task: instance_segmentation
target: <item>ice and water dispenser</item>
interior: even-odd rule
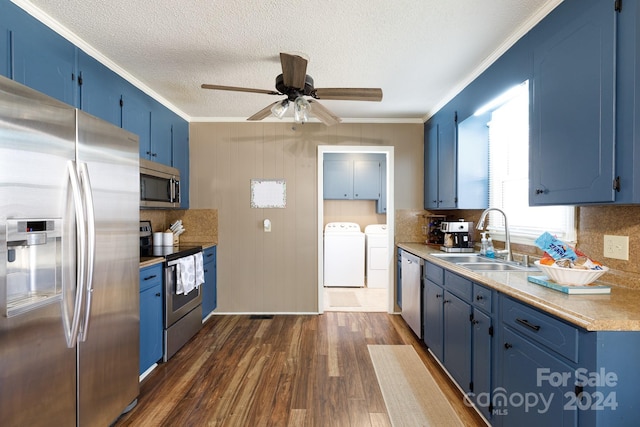
[[[7,255],[6,260],[6,275],[5,316],[10,317],[31,310],[54,301],[60,300],[62,295],[62,219],[7,219],[6,224]]]

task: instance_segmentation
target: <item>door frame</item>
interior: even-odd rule
[[[395,221],[394,194],[394,146],[350,146],[318,145],[317,183],[318,205],[318,231],[318,313],[324,313],[324,242],[324,222],[323,165],[325,153],[373,153],[386,155],[386,188],[387,192],[386,203],[388,239],[388,259],[387,259],[389,282],[387,290],[387,313],[395,313],[395,285],[394,281],[395,263],[394,239]]]

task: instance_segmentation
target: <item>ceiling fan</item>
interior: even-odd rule
[[[311,76],[306,74],[308,60],[301,56],[292,54],[280,53],[282,72],[276,78],[275,86],[276,90],[266,90],[240,87],[206,84],[202,84],[200,88],[220,90],[259,93],[271,95],[286,95],[285,99],[274,102],[247,119],[251,121],[261,120],[272,114],[278,118],[282,118],[290,105],[293,104],[294,112],[294,120],[298,123],[305,123],[308,119],[310,113],[326,125],[330,126],[338,123],[342,120],[317,101],[322,99],[331,100],[382,101],[382,88],[314,88],[314,82]],[[314,99],[306,100],[305,96],[309,96]]]

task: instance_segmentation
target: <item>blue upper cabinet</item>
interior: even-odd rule
[[[453,209],[457,207],[456,189],[457,185],[456,136],[456,125],[455,120],[432,123],[429,127],[426,124],[424,153],[425,157],[424,188],[424,203],[425,209]]]
[[[70,105],[77,106],[76,53],[76,47],[71,43],[19,8],[9,2],[3,1],[0,7],[0,27],[4,41],[2,49],[3,57],[0,64],[3,68],[2,74],[30,87]]]
[[[353,195],[354,199],[371,200],[379,200],[381,196],[380,191],[381,162],[377,160],[354,160],[353,165],[353,181],[354,179]]]
[[[457,114],[454,113],[450,118],[442,117],[438,120],[433,120],[425,125],[424,144],[425,167],[424,176],[424,209],[482,209],[487,207],[488,193],[488,138],[483,139],[480,135],[471,137],[469,132],[465,133],[465,137],[461,139],[459,126],[457,122]]]
[[[640,83],[640,22],[640,4],[636,1],[625,1],[621,11],[618,15],[618,34],[616,50],[617,54],[616,84],[617,88],[616,93],[616,178],[619,177],[616,194],[616,202],[621,204],[640,203],[640,153],[638,149],[640,142]]]
[[[386,172],[386,155],[376,153],[325,153],[323,160],[323,196],[325,200],[375,200],[377,213],[386,213],[386,173],[382,172],[384,168]]]
[[[11,52],[10,47],[11,43],[12,29],[20,10],[17,6],[7,0],[0,0],[0,75],[11,79],[11,73],[12,71],[10,67],[11,61]]]
[[[457,173],[458,167],[456,159],[456,120],[452,120],[440,124],[438,128],[438,153],[437,157],[438,161],[438,208],[457,208],[456,190],[457,186]]]
[[[387,179],[387,169],[386,158],[380,161],[380,198],[376,202],[376,213],[381,214],[387,214],[387,187],[386,183]]]
[[[140,158],[154,161],[157,156],[152,150],[151,141],[151,121],[152,99],[140,90],[127,83],[123,89],[122,98],[122,128],[138,135],[139,139]]]
[[[188,123],[161,104],[46,26],[19,7],[7,0],[0,0],[0,75],[13,79],[23,84],[136,134],[139,138],[140,157],[179,168],[181,172],[183,194],[181,207],[188,208],[189,170]]]
[[[190,204],[189,201],[189,174],[190,170],[189,165],[189,123],[177,115],[173,113],[172,128],[172,148],[173,152],[172,156],[173,160],[172,165],[180,170],[181,187],[180,206],[183,209],[188,209]]]
[[[424,190],[424,205],[425,209],[434,209],[438,208],[438,160],[437,156],[438,150],[438,123],[433,123],[425,125],[424,140]]]
[[[327,159],[325,154],[323,165],[323,173],[324,199],[349,200],[353,199],[353,165],[352,160]]]
[[[151,160],[170,166],[172,165],[172,127],[174,114],[167,108],[161,104],[155,102],[152,104],[151,123],[151,138],[150,143],[152,155]]]
[[[80,91],[80,103],[79,107],[86,112],[109,122],[119,127],[122,126],[121,96],[126,82],[118,75],[96,60],[81,50],[78,50],[78,75]]]
[[[535,28],[535,35],[539,41],[533,51],[533,75],[530,130],[530,205],[572,204],[614,201],[615,99],[616,77],[616,27],[617,13],[614,9],[614,2],[606,1],[580,2],[580,7],[559,8]]]

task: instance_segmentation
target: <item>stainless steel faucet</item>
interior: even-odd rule
[[[505,249],[501,251],[496,251],[496,253],[501,253],[505,254],[505,261],[513,261],[512,253],[510,246],[510,235],[508,227],[507,217],[505,213],[501,209],[495,208],[489,208],[484,210],[478,222],[476,229],[480,230],[484,230],[485,226],[484,225],[487,214],[491,211],[496,211],[502,214],[504,218],[505,245]]]

